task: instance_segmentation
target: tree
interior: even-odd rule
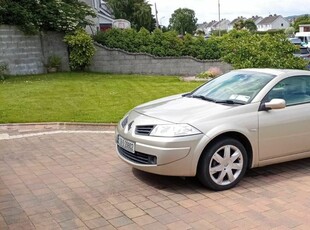
[[[296,47],[288,40],[284,34],[266,34],[262,35],[243,30],[234,30],[223,36],[220,45],[222,52],[222,59],[227,62],[232,64],[234,68],[259,68],[302,69],[306,68],[306,61],[293,55],[294,51],[296,51]]]
[[[125,19],[131,22],[132,27],[138,30],[139,30],[143,27],[151,31],[154,30],[155,26],[155,19],[153,14],[152,16],[151,4],[150,4],[144,0],[108,0],[107,2],[110,7],[112,10],[115,17],[115,18],[120,19]]]
[[[299,31],[299,25],[304,24],[310,24],[310,15],[304,15],[299,17],[294,21],[293,25],[295,29],[295,31]]]
[[[170,25],[168,26],[172,29],[175,30],[180,34],[185,35],[183,34],[188,33],[193,34],[195,30],[196,32],[197,27],[197,23],[198,19],[195,17],[195,13],[193,10],[186,8],[180,8],[176,10],[175,10],[170,19],[169,20]]]
[[[255,23],[252,19],[247,19],[244,23],[244,27],[251,32],[253,32],[257,31],[257,27]]]
[[[285,29],[285,33],[287,37],[294,37],[295,30],[294,27],[289,27]]]
[[[251,32],[257,31],[257,27],[254,21],[250,19],[245,20],[241,19],[234,24],[234,29],[239,30],[246,29]]]
[[[238,21],[234,23],[233,28],[237,30],[242,30],[245,26],[245,21],[242,19],[238,20]]]
[[[25,33],[33,34],[39,31],[55,31],[68,32],[76,30],[78,28],[83,28],[88,25],[92,25],[92,22],[86,18],[89,16],[95,17],[96,16],[92,9],[85,3],[78,0],[64,0],[60,1],[56,0],[22,0],[24,1],[16,0],[0,0],[0,24],[6,24],[19,26]]]
[[[211,33],[209,33],[213,36],[215,36],[219,37],[223,35],[228,33],[228,31],[226,30],[211,30]]]

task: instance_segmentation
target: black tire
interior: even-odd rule
[[[245,148],[238,140],[231,138],[224,138],[218,140],[206,148],[203,153],[199,161],[197,174],[198,178],[203,185],[213,190],[217,191],[226,190],[231,188],[238,184],[244,175],[247,168],[248,160],[247,152]]]

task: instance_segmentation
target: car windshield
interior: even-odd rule
[[[234,71],[223,75],[209,82],[197,89],[191,94],[189,96],[215,102],[216,103],[239,104],[246,104],[250,102],[267,83],[275,77],[275,75],[257,72]]]

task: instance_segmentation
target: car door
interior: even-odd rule
[[[263,101],[267,102],[275,98],[285,99],[286,103],[286,107],[282,109],[278,109],[265,111],[259,111],[259,160],[263,161],[281,157],[286,157],[293,154],[304,153],[310,150],[310,76],[295,76],[284,79],[280,82],[268,93]]]

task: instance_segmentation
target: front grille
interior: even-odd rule
[[[144,125],[142,126],[136,126],[135,133],[138,135],[144,135],[148,136],[150,134],[154,127],[154,125]]]
[[[156,165],[157,161],[157,157],[155,156],[150,155],[138,152],[132,153],[118,146],[117,146],[119,153],[125,158],[133,162],[141,164],[150,165]]]

